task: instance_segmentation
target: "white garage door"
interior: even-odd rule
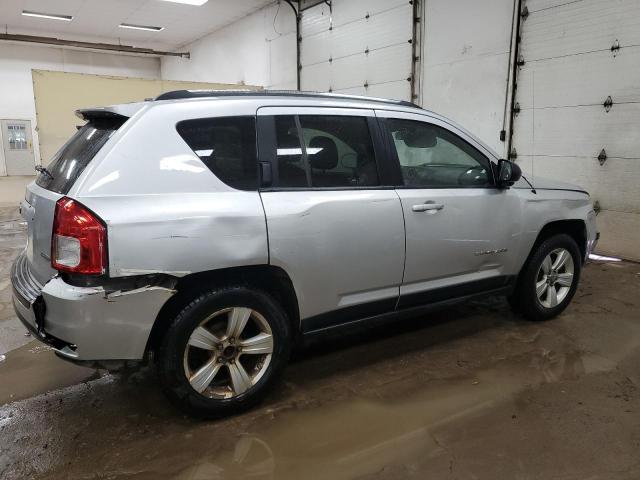
[[[526,10],[521,20],[520,68],[518,73],[515,99],[520,109],[514,119],[513,145],[522,168],[534,176],[546,176],[579,184],[587,189],[600,208],[598,222],[602,235],[599,252],[640,260],[640,90],[640,0],[523,0],[523,6]]]
[[[405,100],[411,100],[413,5],[409,0],[335,0],[322,3],[302,11],[300,34],[301,89],[383,97]]]

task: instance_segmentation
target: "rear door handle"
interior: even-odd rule
[[[413,205],[412,207],[412,211],[417,212],[421,212],[430,211],[434,213],[443,209],[445,205],[428,201],[423,204]]]

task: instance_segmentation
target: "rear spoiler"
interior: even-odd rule
[[[131,103],[115,105],[103,107],[95,107],[75,110],[76,116],[83,120],[88,121],[94,119],[110,119],[124,121],[132,116],[144,107],[148,103],[144,102],[134,102],[136,103]]]

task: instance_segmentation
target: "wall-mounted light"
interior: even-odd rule
[[[58,20],[65,21],[71,21],[74,17],[70,15],[65,15],[45,13],[23,10],[22,13],[23,16],[27,16],[39,18]]]
[[[158,32],[164,29],[164,27],[152,26],[139,25],[124,23],[123,23],[118,26],[121,28],[139,30]]]

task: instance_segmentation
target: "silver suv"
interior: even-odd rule
[[[447,119],[405,102],[324,94],[283,92],[175,91],[145,102],[82,110],[77,113],[86,122],[28,187],[20,210],[28,225],[28,244],[12,270],[15,309],[25,326],[66,360],[108,368],[154,359],[167,396],[189,414],[210,417],[236,412],[257,402],[282,372],[293,344],[302,338],[341,327],[420,312],[449,301],[505,294],[514,308],[533,321],[554,317],[566,308],[576,290],[582,266],[597,240],[594,212],[588,194],[578,187],[536,178],[535,185],[521,178],[519,166],[499,158],[476,138]]]

